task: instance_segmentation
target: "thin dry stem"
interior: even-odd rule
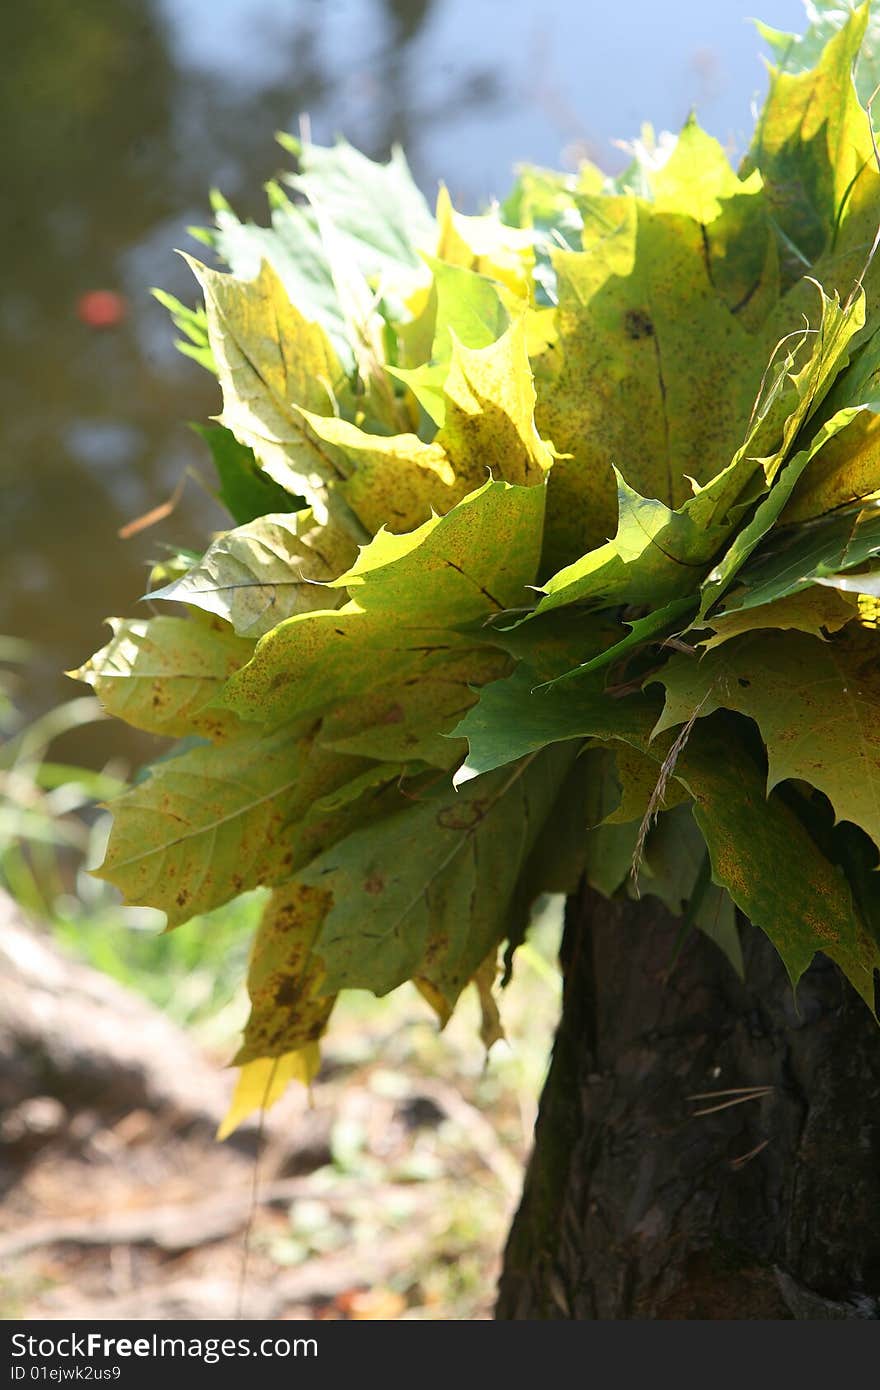
[[[770,1142],[770,1138],[765,1138],[752,1149],[746,1153],[737,1157],[730,1161],[730,1166],[734,1171],[738,1171],[759,1154],[767,1147]]]
[[[235,1321],[243,1320],[253,1224],[259,1201],[259,1173],[260,1161],[263,1153],[266,1115],[269,1098],[276,1074],[279,1060],[276,1057],[268,1075],[260,1108],[259,1123],[256,1148],[253,1165],[250,1203],[245,1227],[242,1239],[242,1254],[237,1293]]]
[[[753,1088],[745,1088],[738,1094],[729,1099],[721,1101],[717,1105],[707,1106],[693,1112],[692,1118],[709,1115],[747,1102],[752,1100],[761,1099],[773,1092],[773,1085]],[[711,1094],[706,1092],[704,1096],[694,1096],[687,1098],[691,1100],[710,1098]],[[729,1094],[726,1092],[718,1092],[717,1095]]]
[[[659,814],[665,795],[669,779],[673,772],[678,759],[703,708],[711,692],[707,691],[672,745],[662,763],[658,779],[650,798],[640,829],[633,855],[631,867],[631,876],[637,897],[640,897],[638,878],[647,837]]]

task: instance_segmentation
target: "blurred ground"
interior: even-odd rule
[[[353,994],[338,1008],[312,1097],[297,1087],[268,1115],[257,1172],[254,1130],[220,1146],[204,1123],[168,1108],[79,1095],[69,1081],[66,1095],[32,1095],[7,1109],[0,1120],[0,1173],[5,1191],[0,1216],[0,1316],[7,1318],[230,1318],[234,1317],[483,1319],[491,1316],[500,1254],[519,1190],[558,1005],[558,906],[550,904],[522,955],[501,1014],[509,1037],[485,1061],[475,1000],[467,999],[445,1033],[439,1034],[427,1007],[409,987],[383,1000]],[[229,1094],[234,1074],[222,1071],[246,1005],[239,994],[221,1001],[215,990],[186,1030],[172,1028],[162,1046],[161,1068],[188,1068],[210,1111],[216,1074]],[[127,987],[139,985],[139,963],[155,966],[156,938],[118,926],[104,929],[103,945]],[[190,927],[163,939],[179,957],[198,948]],[[79,939],[79,956],[90,954],[88,932]],[[213,1075],[193,1056],[194,1038]],[[211,958],[202,940],[202,969],[210,972]]]

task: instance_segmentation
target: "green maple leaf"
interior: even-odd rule
[[[290,494],[260,468],[251,449],[239,443],[230,431],[220,426],[194,426],[195,430],[206,442],[210,450],[220,484],[218,499],[226,508],[237,524],[249,522],[272,512],[295,512],[304,505],[303,500]]]
[[[880,654],[874,637],[851,629],[828,643],[796,632],[782,638],[762,631],[727,642],[701,659],[675,657],[657,676],[666,688],[666,702],[656,733],[686,722],[696,711],[703,717],[722,707],[754,718],[766,745],[769,760],[767,790],[790,778],[804,781],[826,794],[840,819],[855,822],[880,846],[880,726],[875,715],[880,694]]]
[[[211,909],[253,887],[282,884],[331,840],[351,827],[364,812],[357,800],[329,810],[320,801],[363,772],[365,762],[319,749],[312,733],[286,727],[267,737],[260,730],[215,747],[197,748],[154,766],[149,777],[113,802],[114,824],[106,856],[98,875],[119,886],[129,903],[152,905],[166,912],[170,927]],[[385,781],[390,786],[398,780],[392,768]]]
[[[162,306],[168,310],[175,326],[184,336],[176,341],[175,345],[182,354],[191,358],[207,370],[216,376],[216,364],[209,344],[207,316],[203,307],[191,309],[174,296],[160,289],[153,289],[152,294]]]
[[[828,515],[800,528],[787,528],[773,533],[738,576],[739,589],[725,601],[724,613],[763,606],[800,592],[841,572],[859,568],[880,554],[880,508],[875,502]]]
[[[315,947],[327,970],[325,988],[329,993],[344,987],[366,987],[381,995],[409,978],[425,979],[451,1007],[490,950],[508,933],[509,917],[523,865],[556,799],[571,761],[570,750],[557,750],[523,762],[458,792],[446,788],[381,824],[364,827],[312,862],[299,878],[308,887],[332,894],[333,901]]]
[[[737,906],[771,938],[795,985],[818,950],[836,961],[872,1010],[874,1006],[874,971],[880,967],[880,949],[854,907],[850,889],[842,870],[826,858],[802,822],[776,791],[766,796],[764,773],[730,728],[701,736],[698,730],[678,761],[675,774],[694,797],[694,816],[709,849],[713,880],[726,889]]]
[[[329,217],[347,255],[370,282],[378,282],[383,276],[394,279],[402,268],[419,269],[419,252],[430,248],[437,236],[435,223],[424,198],[412,178],[403,151],[396,145],[387,164],[371,161],[343,139],[328,147],[282,137],[282,143],[298,157],[299,173],[284,176],[286,182]]]
[[[609,606],[620,602],[657,604],[693,594],[696,579],[703,573],[728,534],[728,526],[696,523],[686,510],[672,511],[658,499],[645,499],[635,492],[615,468],[614,475],[617,487],[618,521],[615,538],[562,569],[543,585],[544,595],[534,612],[538,615],[571,604],[589,603],[594,606]]]
[[[468,668],[460,665],[465,652],[475,651],[474,676],[484,664],[483,648],[493,645],[491,632],[474,635],[472,625],[523,600],[539,561],[545,489],[489,482],[448,513],[401,537],[383,531],[362,551],[356,565],[330,587],[348,589],[350,601],[338,610],[298,615],[275,627],[259,644],[252,660],[227,686],[225,702],[243,718],[269,725],[326,715],[354,703],[354,726],[372,730],[373,756],[383,757],[388,734],[407,721],[407,711],[414,698],[429,715],[433,704],[444,710],[450,682],[456,711],[463,712],[475,698],[468,689]],[[428,734],[438,733],[437,725],[429,721]]]
[[[783,514],[784,509],[799,481],[809,470],[814,461],[819,459],[826,445],[849,426],[861,414],[862,406],[837,412],[819,431],[808,448],[800,451],[778,470],[774,484],[756,506],[702,586],[701,613],[706,614],[724,593],[763,539]]]
[[[771,73],[771,86],[743,169],[758,169],[763,177],[771,213],[779,237],[783,269],[790,284],[806,274],[814,275],[826,288],[847,295],[864,270],[877,225],[876,209],[880,179],[873,151],[868,120],[852,80],[852,67],[863,46],[870,6],[863,4],[848,16],[844,25],[823,48],[814,67],[802,73],[781,69]],[[876,308],[876,274],[866,280],[870,309]]]
[[[521,662],[511,675],[484,687],[476,704],[455,728],[454,737],[468,739],[468,757],[456,775],[458,785],[505,765],[553,743],[586,738],[621,738],[641,747],[646,744],[657,706],[642,693],[617,700],[607,697],[601,677],[560,685],[546,686],[526,663]]]
[[[342,140],[330,149],[280,136],[282,143],[297,156],[301,172],[290,179],[297,191],[306,195],[313,205],[291,201],[277,183],[269,186],[273,225],[267,228],[241,222],[223,198],[214,195],[217,230],[205,236],[238,278],[248,280],[256,277],[264,260],[272,266],[290,299],[305,318],[321,324],[347,374],[355,370],[356,357],[334,273],[333,261],[323,240],[315,206],[321,209],[325,229],[329,222],[342,253],[368,282],[384,281],[389,288],[409,285],[420,268],[419,252],[434,250],[437,236],[435,224],[421,193],[414,184],[402,153],[396,149],[387,165],[373,163]]]

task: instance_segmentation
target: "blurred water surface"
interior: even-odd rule
[[[0,95],[3,278],[0,287],[0,418],[4,435],[0,513],[0,630],[37,643],[40,659],[26,700],[36,710],[76,692],[60,673],[100,646],[107,613],[133,613],[159,540],[200,547],[222,517],[205,493],[190,481],[173,516],[160,527],[123,542],[118,527],[166,499],[189,463],[208,473],[199,443],[184,424],[217,411],[216,387],[205,373],[176,353],[165,314],[148,294],[154,284],[192,298],[188,272],[172,250],[190,246],[186,226],[207,222],[207,189],[217,185],[242,215],[264,216],[263,183],[285,164],[272,133],[308,114],[314,140],[327,141],[340,132],[375,157],[400,140],[421,186],[432,200],[441,176],[467,211],[507,191],[510,167],[520,160],[564,165],[586,155],[612,170],[625,158],[613,141],[637,135],[642,119],[675,130],[695,106],[704,125],[738,154],[745,148],[766,80],[746,0],[634,0],[619,6],[571,0],[33,0],[4,10],[6,57]],[[120,326],[99,333],[77,317],[78,298],[94,288],[123,294],[128,310]],[[134,736],[105,727],[79,738],[82,757],[139,751]],[[780,28],[802,28],[801,0],[758,0],[762,18]]]

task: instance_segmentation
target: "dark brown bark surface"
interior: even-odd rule
[[[765,936],[753,927],[742,928],[747,982],[741,983],[720,951],[694,931],[670,971],[678,926],[655,900],[617,904],[585,891],[568,903],[563,949],[565,992],[563,1015],[536,1130],[536,1145],[506,1253],[498,1307],[500,1318],[585,1319],[880,1318],[880,1028],[835,968],[820,957],[800,983],[796,1005],[784,969]],[[766,1095],[704,1115],[694,1113],[732,1098],[690,1100],[695,1094],[758,1086],[771,1088]]]

